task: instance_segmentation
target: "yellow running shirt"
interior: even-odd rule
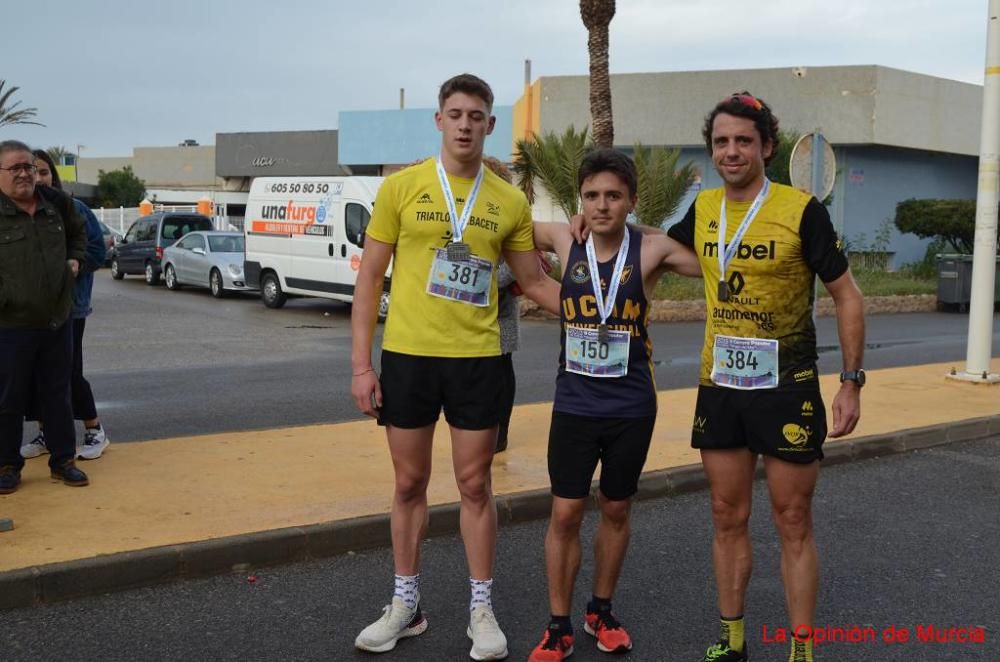
[[[768,196],[740,243],[726,274],[730,296],[728,301],[718,300],[719,264],[719,218],[723,189],[709,189],[700,193],[682,221],[668,229],[669,236],[693,249],[699,258],[703,274],[707,309],[705,340],[702,352],[700,382],[710,386],[715,334],[741,337],[778,340],[779,353],[779,386],[815,381],[817,354],[813,314],[816,274],[826,283],[835,280],[847,271],[848,264],[825,207],[809,195],[791,187],[772,182]],[[753,201],[740,203],[727,201],[726,242],[731,241]]]
[[[530,207],[522,192],[502,180],[487,168],[474,208],[461,240],[470,246],[472,254],[494,264],[488,306],[480,307],[427,294],[428,279],[437,248],[443,248],[451,241],[452,233],[448,208],[436,173],[436,159],[428,159],[388,177],[379,189],[366,234],[377,241],[395,245],[391,283],[391,296],[382,345],[383,349],[411,355],[442,357],[480,357],[500,355],[497,303],[496,266],[503,250],[530,251],[534,249]],[[474,180],[448,175],[449,183],[456,200],[456,208],[460,216]]]

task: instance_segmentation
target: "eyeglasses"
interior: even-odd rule
[[[21,173],[22,174],[35,174],[38,169],[34,164],[15,164],[13,167],[7,168],[0,167],[0,170],[4,171],[8,171],[15,174]]]
[[[740,104],[754,109],[758,111],[762,110],[763,106],[761,101],[749,94],[734,94],[729,97],[729,101],[734,101]]]

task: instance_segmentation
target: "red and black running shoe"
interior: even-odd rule
[[[530,654],[528,662],[560,662],[573,653],[574,638],[572,634],[561,634],[558,629],[548,628],[541,641]]]
[[[598,650],[609,653],[623,653],[632,649],[632,639],[624,627],[610,611],[601,612],[586,612],[584,627],[586,632],[596,638]]]

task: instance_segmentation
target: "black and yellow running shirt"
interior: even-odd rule
[[[772,183],[767,198],[744,236],[726,272],[729,294],[729,301],[719,301],[719,216],[724,189],[710,189],[700,193],[683,219],[668,230],[669,236],[693,249],[699,258],[704,278],[707,315],[705,338],[701,359],[700,383],[710,385],[713,362],[713,347],[716,334],[739,337],[778,340],[779,386],[817,380],[816,332],[813,317],[816,274],[826,283],[835,280],[847,271],[848,264],[825,207],[810,195],[788,186]],[[726,201],[726,241],[731,240],[753,202]]]

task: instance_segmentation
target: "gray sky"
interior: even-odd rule
[[[188,138],[213,145],[215,132],[336,128],[339,110],[397,109],[399,88],[406,88],[406,107],[433,107],[439,83],[454,74],[470,70],[492,84],[499,105],[511,105],[522,92],[524,58],[533,61],[533,77],[587,74],[586,31],[579,17],[579,0],[161,0],[39,0],[4,3],[3,63],[0,78],[21,88],[15,98],[38,109],[38,118],[47,127],[7,126],[0,133],[41,147],[86,145],[82,156],[128,156],[134,146],[174,145]],[[611,73],[862,64],[875,64],[982,84],[985,59],[987,0],[762,0],[618,0],[610,34]]]

